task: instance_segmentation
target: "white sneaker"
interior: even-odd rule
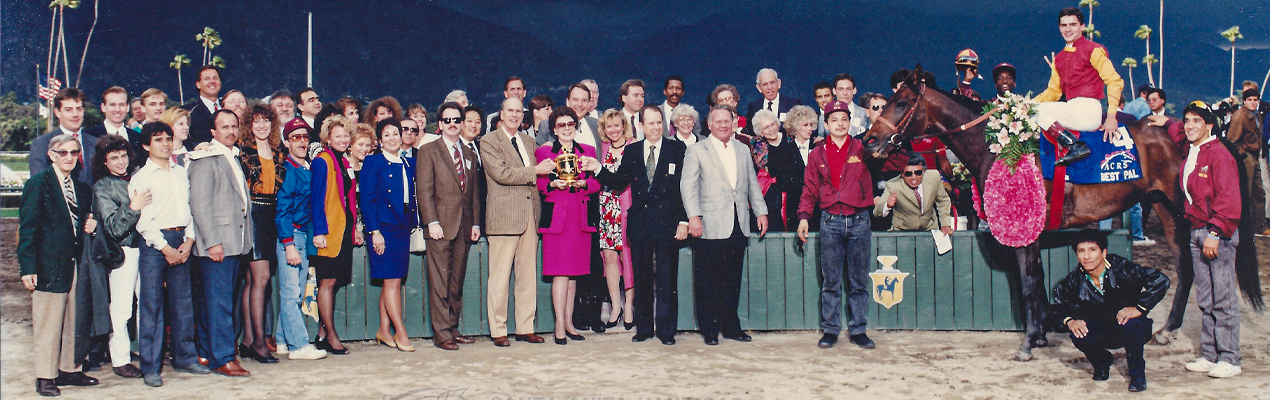
[[[1220,361],[1208,372],[1208,376],[1215,378],[1228,378],[1241,374],[1241,367],[1229,363],[1225,361]]]
[[[1137,246],[1141,247],[1146,246],[1152,246],[1157,244],[1157,242],[1151,239],[1147,238],[1148,239],[1138,240],[1134,240],[1132,244],[1133,246]]]
[[[288,346],[284,343],[277,346],[277,351],[274,352],[275,354],[280,355],[288,355],[289,351]]]
[[[1188,371],[1199,372],[1208,372],[1212,370],[1217,364],[1213,363],[1209,361],[1204,358],[1199,358],[1194,361],[1186,364],[1185,363],[1185,367]]]
[[[322,359],[328,356],[328,354],[325,350],[321,350],[312,345],[307,345],[291,352],[287,355],[290,360],[315,360]]]

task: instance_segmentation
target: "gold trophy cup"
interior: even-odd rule
[[[555,171],[559,179],[570,185],[577,181],[579,173],[578,158],[576,154],[570,152],[559,155],[555,159],[556,168]]]

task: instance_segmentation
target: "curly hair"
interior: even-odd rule
[[[268,142],[271,149],[277,149],[281,147],[281,122],[277,119],[275,114],[271,108],[262,104],[257,104],[250,109],[242,126],[245,130],[245,134],[239,134],[239,145],[248,148],[256,148],[256,140],[252,131],[252,127],[256,118],[263,118],[271,124]]]
[[[95,147],[95,153],[91,161],[94,180],[99,180],[111,173],[105,164],[110,153],[118,151],[125,151],[125,156],[130,160],[134,158],[131,146],[128,140],[121,136],[108,134],[101,137],[98,141]],[[131,172],[130,168],[125,170],[125,176]]]
[[[335,127],[339,127],[343,128],[347,131],[352,132],[352,122],[341,115],[332,115],[324,121],[320,130],[320,141],[325,145],[329,144],[330,134],[331,130]]]
[[[390,96],[384,96],[371,102],[363,111],[361,123],[372,124],[379,108],[384,107],[388,108],[392,114],[392,118],[401,119],[402,117],[402,108],[399,102],[394,98]]]
[[[817,115],[811,107],[803,105],[799,105],[791,108],[787,114],[783,123],[785,131],[792,137],[797,127],[807,120],[818,121]]]

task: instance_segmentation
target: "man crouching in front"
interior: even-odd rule
[[[1126,353],[1130,392],[1146,391],[1144,346],[1151,336],[1152,320],[1145,315],[1164,297],[1170,283],[1169,278],[1157,270],[1144,267],[1118,255],[1107,253],[1107,237],[1094,229],[1081,232],[1073,247],[1081,268],[1072,271],[1055,286],[1053,299],[1049,313],[1050,320],[1059,331],[1068,330],[1074,346],[1082,351],[1093,366],[1093,380],[1107,381],[1114,358],[1108,350],[1123,347]]]

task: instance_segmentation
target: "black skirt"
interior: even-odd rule
[[[319,281],[332,279],[336,280],[336,286],[344,286],[351,282],[353,239],[353,232],[356,228],[355,224],[351,223],[354,219],[352,213],[346,213],[346,221],[350,221],[345,230],[340,252],[334,257],[328,257],[316,255],[307,256],[315,271],[316,277]]]

